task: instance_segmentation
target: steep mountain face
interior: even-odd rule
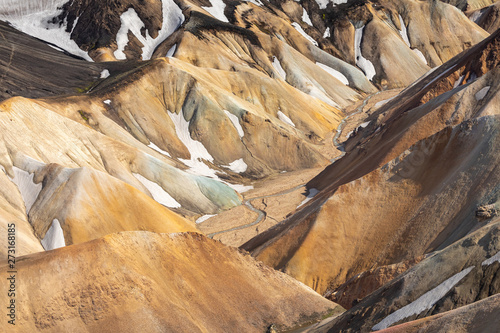
[[[13,0],[0,3],[0,231],[7,235],[15,222],[18,283],[17,298],[19,331],[264,332],[298,331],[337,332],[467,330],[487,331],[495,326],[499,287],[499,146],[500,32],[497,21],[498,1],[303,0],[299,1],[157,0],[142,1],[50,0],[35,2]],[[9,237],[0,237],[0,254],[9,256]],[[1,331],[12,328],[3,320]]]
[[[17,308],[19,312],[25,314],[17,327],[21,331],[59,332],[64,331],[96,331],[103,332],[132,331],[163,332],[167,329],[178,332],[226,332],[234,330],[248,332],[263,332],[272,324],[281,329],[289,329],[319,318],[326,313],[338,312],[341,308],[285,274],[273,270],[257,262],[250,256],[194,233],[163,235],[147,232],[126,232],[108,236],[86,243],[24,257],[17,265],[19,283],[25,286],[19,289]],[[9,331],[5,320],[0,325],[3,331]],[[3,275],[7,275],[5,266],[1,269]],[[7,282],[3,278],[2,287],[6,287]]]
[[[480,26],[485,30],[491,33],[495,32],[500,26],[499,11],[500,13],[500,3],[495,3],[491,5],[483,8],[469,11],[467,14],[470,19]]]
[[[499,34],[496,33],[480,44],[434,71],[381,107],[366,120],[368,124],[345,143],[346,156],[328,167],[308,184],[308,188],[320,191],[311,202],[287,220],[243,245],[261,260],[292,275],[322,293],[328,285],[335,287],[362,271],[375,267],[413,259],[421,255],[447,246],[478,227],[476,211],[481,205],[496,204],[498,175],[496,157],[497,110],[495,106],[498,73],[496,56]],[[477,76],[487,69],[492,69],[477,80],[466,83],[472,72]]]

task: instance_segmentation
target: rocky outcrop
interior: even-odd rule
[[[498,29],[500,28],[500,3],[497,2],[487,7],[478,9],[467,12],[468,17],[474,22],[490,33],[494,33]]]
[[[336,289],[328,289],[323,296],[340,305],[346,309],[350,309],[358,303],[364,298],[373,292],[409,269],[425,258],[422,256],[415,259],[402,262],[391,265],[383,266],[371,269],[363,272],[350,279]]]
[[[498,237],[499,227],[498,219],[486,227],[482,228],[447,248],[434,254],[411,269],[375,292],[330,324],[328,332],[369,332],[375,330],[380,330],[396,324],[418,319],[456,309],[485,299],[500,292],[499,257]],[[432,318],[428,318],[426,322],[432,322]],[[484,322],[485,326],[492,322]],[[435,274],[438,269],[441,274]]]

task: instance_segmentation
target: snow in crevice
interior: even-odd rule
[[[422,52],[416,48],[411,50],[426,64],[427,66],[428,64],[427,60]]]
[[[443,297],[474,268],[474,265],[452,276],[433,289],[427,292],[411,303],[395,311],[373,327],[372,330],[382,330],[408,317],[422,313],[422,312],[431,308]]]
[[[317,41],[316,41],[310,36],[306,33],[298,23],[294,22],[293,21],[292,25],[300,34],[313,44],[313,45],[318,46],[318,45]]]
[[[109,77],[110,75],[110,74],[109,70],[105,69],[101,72],[100,77],[101,79],[105,79]]]
[[[500,264],[500,252],[498,252],[498,253],[482,262],[482,266],[488,266],[498,261]]]
[[[107,99],[108,100],[104,100],[103,103],[109,105],[111,104],[111,100]]]
[[[295,125],[291,119],[282,112],[280,111],[278,111],[277,114],[278,118],[283,122],[293,127],[295,127]]]
[[[244,132],[242,127],[239,121],[239,118],[235,115],[226,110],[224,110],[224,112],[228,117],[237,131],[240,138],[241,138],[244,136]]]
[[[221,21],[225,22],[229,22],[227,18],[224,13],[225,6],[226,6],[223,0],[209,0],[212,6],[208,7],[202,6],[202,8],[212,15],[212,16]]]
[[[143,176],[137,173],[133,173],[134,177],[137,179],[146,187],[153,197],[154,200],[163,205],[170,208],[178,208],[182,206],[168,193],[164,190],[161,186],[154,182],[149,180]]]
[[[429,64],[428,63],[425,57],[421,51],[416,48],[411,48],[410,39],[409,41],[408,31],[404,21],[401,15],[399,13],[400,26],[401,24],[401,29],[399,32],[402,38],[406,44],[425,64]]]
[[[340,72],[324,64],[317,62],[316,61],[316,65],[317,65],[332,76],[339,80],[340,81],[345,85],[349,85],[349,82],[347,78]]]
[[[157,146],[152,142],[149,142],[151,143],[147,146],[149,147],[163,155],[170,157],[172,156],[168,153],[169,152],[163,150]]]
[[[480,90],[475,94],[475,97],[477,101],[481,101],[486,96],[490,89],[490,86],[486,86]]]
[[[302,21],[309,25],[309,26],[313,26],[313,23],[312,23],[310,18],[305,8],[303,8],[303,10]]]
[[[176,50],[177,46],[177,44],[174,44],[167,52],[166,57],[173,57],[174,54]]]
[[[307,197],[296,207],[298,208],[302,207],[304,205],[315,197],[319,192],[317,189],[313,188],[310,188]]]
[[[0,20],[9,22],[14,28],[39,39],[53,44],[62,49],[70,53],[81,57],[89,61],[92,61],[88,54],[80,48],[71,38],[71,32],[66,32],[67,22],[58,23],[53,23],[52,19],[59,16],[62,12],[62,6],[67,0],[41,1],[11,1],[5,0],[0,3]]]
[[[401,15],[399,13],[399,17],[401,28],[401,29],[399,32],[402,37],[404,41],[407,45],[409,47],[411,47],[408,35],[407,28],[403,19]]]
[[[43,248],[47,251],[59,248],[66,246],[65,241],[63,230],[58,219],[53,219],[51,226],[41,241]]]
[[[216,216],[216,214],[212,215],[204,215],[198,218],[195,222],[196,224],[200,224],[200,223],[204,222],[212,217]]]
[[[272,64],[275,69],[284,81],[285,79],[286,81],[286,73],[277,57],[273,56],[273,60]]]
[[[34,176],[34,173],[29,173],[25,171],[14,166],[13,169],[14,173],[14,177],[10,180],[17,186],[25,204],[26,212],[28,214],[42,189],[42,183],[35,184],[33,180]]]
[[[481,18],[482,14],[485,9],[481,9],[474,12],[469,18],[472,21],[477,24]]]
[[[376,73],[373,63],[367,59],[362,56],[361,50],[361,46],[363,34],[364,26],[355,30],[355,54],[356,64],[365,74],[368,79],[372,80]]]
[[[184,17],[180,8],[175,3],[173,0],[162,0],[162,25],[156,38],[151,37],[148,30],[146,30],[146,38],[141,34],[141,30],[145,25],[133,8],[130,8],[120,16],[121,26],[116,36],[117,50],[113,53],[117,59],[122,60],[126,59],[126,56],[123,51],[128,43],[128,33],[130,30],[143,45],[142,52],[142,59],[146,60],[150,59],[156,47],[177,29],[184,21]]]
[[[323,38],[327,38],[331,37],[331,34],[330,29],[328,26],[323,35]]]
[[[246,171],[248,167],[246,163],[244,162],[243,158],[241,158],[230,163],[228,167],[230,170],[236,173],[242,173]]]
[[[456,88],[461,85],[465,76],[466,75],[461,75],[457,81],[455,81],[453,88]]]

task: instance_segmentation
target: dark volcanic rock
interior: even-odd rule
[[[100,82],[100,74],[106,68],[112,73],[118,73],[123,71],[132,64],[118,63],[90,63],[54,49],[45,43],[14,29],[4,22],[0,22],[0,33],[1,37],[0,46],[0,77],[1,83],[0,100],[15,96],[35,98],[61,94],[73,94],[86,91]]]

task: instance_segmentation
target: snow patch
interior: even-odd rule
[[[392,99],[396,96],[392,97],[388,99],[377,102],[374,106],[375,108],[379,108],[387,103],[392,100]]]
[[[349,82],[347,78],[340,72],[324,64],[317,62],[316,61],[316,65],[317,65],[325,71],[329,73],[330,75],[334,77],[340,81],[345,85],[349,85]]]
[[[174,44],[167,52],[166,57],[173,57],[174,54],[176,50],[177,46],[177,44]]]
[[[168,116],[169,115],[174,125],[176,133],[178,137],[188,150],[191,156],[191,160],[192,162],[203,159],[213,162],[214,159],[211,155],[206,149],[201,142],[192,139],[189,130],[189,122],[185,120],[183,114],[182,110],[177,114],[172,112],[168,112]]]
[[[302,21],[309,25],[309,26],[313,26],[313,23],[312,23],[310,18],[305,8],[303,8],[303,10]]]
[[[477,24],[481,18],[483,11],[483,9],[482,9],[474,12],[469,18],[472,21]]]
[[[246,2],[250,2],[258,6],[262,6],[264,4],[259,0],[243,0]]]
[[[111,104],[111,100],[107,99],[108,100],[104,100],[103,103],[109,105]]]
[[[153,197],[154,200],[163,205],[170,208],[178,208],[182,206],[168,193],[164,190],[161,186],[154,182],[149,180],[143,176],[137,173],[133,173],[134,177],[136,178],[146,187]]]
[[[313,188],[312,188],[308,190],[310,191],[309,192],[307,196],[297,207],[297,209],[301,207],[314,198],[319,192],[317,189]]]
[[[242,127],[239,122],[239,118],[235,115],[226,110],[224,110],[224,112],[228,117],[237,131],[241,139],[244,135],[244,132]]]
[[[202,6],[203,9],[209,13],[214,17],[219,20],[225,22],[229,22],[227,18],[224,13],[225,6],[226,6],[224,2],[221,0],[209,0],[212,6],[213,7],[208,7]]]
[[[290,118],[283,113],[284,112],[278,111],[277,114],[278,118],[283,122],[293,127],[295,127],[295,125]]]
[[[47,251],[59,248],[66,246],[64,236],[64,234],[59,221],[55,218],[52,222],[51,226],[45,235],[45,236],[41,241],[43,248]]]
[[[332,2],[335,7],[338,3],[339,4],[347,3],[348,0],[316,0],[316,2],[318,5],[320,9],[326,9],[328,4],[328,3]]]
[[[110,75],[110,74],[109,70],[105,69],[101,72],[100,77],[101,79],[105,79],[109,77]]]
[[[151,143],[147,146],[149,147],[163,155],[170,157],[172,156],[168,153],[169,152],[163,150],[157,146],[152,142],[149,142]]]
[[[411,50],[426,64],[427,66],[428,64],[427,60],[422,52],[416,48]]]
[[[476,100],[479,101],[483,99],[486,96],[490,89],[490,86],[486,86],[476,93],[475,96]]]
[[[498,253],[482,262],[482,266],[488,266],[498,261],[500,264],[500,252],[498,252]]]
[[[318,46],[318,43],[310,36],[306,33],[298,23],[294,22],[293,21],[292,25],[300,34],[313,44],[313,45]]]
[[[462,82],[465,76],[466,75],[461,75],[457,81],[455,81],[453,88],[457,88]]]
[[[80,48],[71,38],[71,32],[66,32],[67,22],[57,23],[52,23],[53,18],[58,17],[62,12],[62,6],[68,0],[58,0],[49,2],[47,1],[38,3],[37,1],[17,1],[9,2],[3,1],[0,5],[0,20],[7,21],[16,29],[46,42],[51,43],[64,50],[70,53],[81,57],[89,61],[92,61],[88,54]]]
[[[42,189],[42,183],[35,184],[33,180],[34,176],[34,173],[31,174],[25,171],[14,166],[13,168],[14,176],[11,180],[18,188],[24,202],[27,214],[28,214]]]
[[[372,80],[376,73],[373,63],[367,59],[362,56],[361,49],[361,44],[363,35],[363,31],[365,26],[362,27],[355,30],[355,54],[356,64],[365,74],[368,79]]]
[[[216,214],[212,215],[204,215],[198,218],[195,222],[197,224],[204,222],[212,217],[216,216]]]
[[[330,29],[328,26],[323,35],[323,38],[327,38],[331,37],[331,34]]]
[[[233,184],[225,182],[222,183],[224,183],[230,187],[237,192],[240,193],[246,192],[254,188],[252,185],[248,185],[248,186],[240,184]]]
[[[429,309],[443,297],[461,280],[475,267],[473,266],[460,272],[449,278],[436,287],[422,295],[416,300],[391,314],[373,327],[372,330],[379,330],[387,328],[393,324],[413,315],[417,315],[424,311]]]
[[[230,170],[236,173],[242,173],[246,171],[248,166],[247,165],[244,161],[243,158],[241,158],[230,163],[228,167]]]
[[[284,80],[286,80],[286,73],[277,57],[273,56],[273,60],[272,64],[275,69],[278,73],[283,79]]]
[[[402,37],[404,41],[407,45],[409,47],[411,47],[408,35],[407,28],[401,15],[399,13],[399,17],[401,28],[401,29],[399,32]]]
[[[184,19],[181,9],[177,6],[173,0],[162,0],[162,26],[160,29],[156,38],[151,37],[148,30],[146,30],[146,38],[141,33],[141,29],[145,26],[141,19],[133,8],[130,8],[120,16],[121,25],[116,37],[117,49],[114,53],[115,57],[120,60],[126,59],[124,52],[125,47],[129,42],[127,34],[130,30],[142,44],[142,59],[146,60],[150,59],[156,47],[170,35],[183,23]]]
[[[191,156],[191,160],[183,159],[178,159],[190,168],[186,171],[191,174],[211,178],[227,185],[236,191],[241,193],[254,188],[251,186],[246,186],[238,184],[232,184],[222,180],[218,177],[215,170],[212,169],[202,161],[206,160],[213,163],[214,159],[206,149],[201,142],[196,141],[191,138],[189,130],[189,123],[184,119],[182,109],[178,115],[169,111],[168,113],[174,124],[175,130],[178,137],[188,150]]]

